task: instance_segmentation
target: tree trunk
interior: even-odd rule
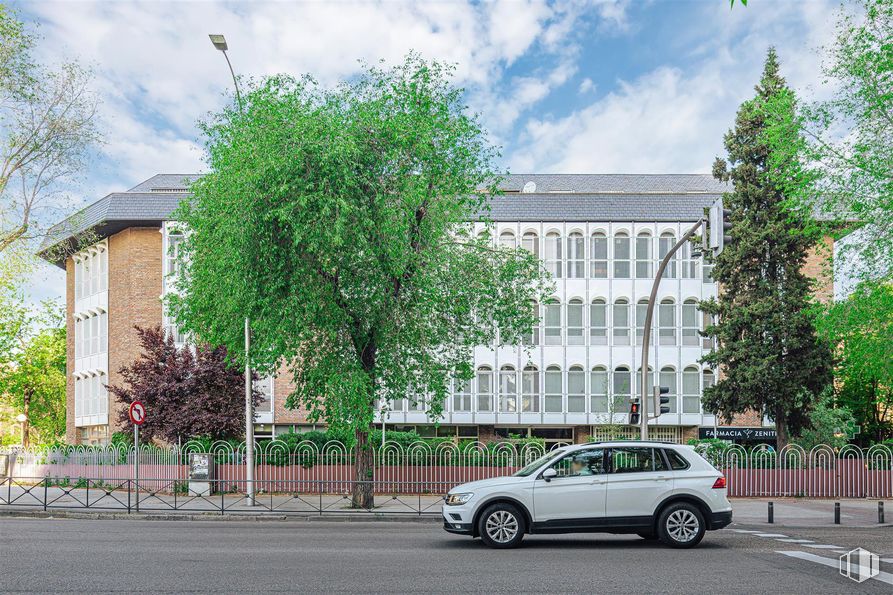
[[[28,448],[30,443],[30,401],[31,395],[29,390],[25,390],[23,396],[23,413],[25,417],[24,421],[22,423],[22,440],[23,448]]]
[[[788,431],[786,420],[781,416],[777,415],[775,420],[777,436],[777,450],[779,451],[789,444],[790,437]]]
[[[369,428],[355,429],[355,447],[354,482],[352,493],[352,508],[372,509],[374,505],[373,484],[373,447],[369,442]]]

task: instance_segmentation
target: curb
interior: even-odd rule
[[[19,508],[0,509],[0,517],[13,518],[75,519],[92,520],[130,520],[153,521],[243,521],[252,521],[261,522],[268,521],[327,522],[381,522],[442,523],[442,517],[438,515],[421,516],[417,514],[359,513],[346,514],[328,513],[323,515],[298,513],[290,514],[264,513],[247,513],[229,512],[225,514],[215,513],[125,513],[109,511],[95,512],[55,509],[46,511]]]

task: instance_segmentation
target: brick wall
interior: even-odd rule
[[[162,324],[162,235],[158,227],[144,228],[133,227],[109,237],[108,289],[109,318],[108,322],[109,344],[109,385],[122,384],[119,369],[135,360],[141,352],[134,326],[148,327]],[[110,434],[120,428],[117,420],[120,407],[110,393],[109,414]]]
[[[825,236],[818,245],[809,251],[802,270],[807,275],[815,280],[814,293],[822,303],[827,303],[833,300],[834,295],[832,261],[833,249],[833,237]]]

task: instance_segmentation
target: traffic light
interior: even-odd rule
[[[661,386],[659,387],[654,387],[654,395],[653,404],[654,418],[662,414],[670,412],[669,401],[669,396],[664,396],[669,393],[669,388]]]
[[[732,226],[730,218],[731,211],[723,207],[722,199],[719,199],[710,207],[708,219],[709,235],[709,245],[715,256],[722,252],[724,247],[734,241],[730,233]]]
[[[632,399],[630,405],[630,416],[629,421],[630,425],[639,425],[640,419],[640,415],[639,408],[640,404],[638,399]]]

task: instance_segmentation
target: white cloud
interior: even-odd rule
[[[578,88],[578,93],[585,94],[595,90],[596,86],[592,79],[586,76],[581,82]]]
[[[819,80],[821,54],[817,48],[829,42],[833,34],[834,6],[829,3],[807,2],[752,6],[729,17],[728,8],[709,7],[703,20],[718,24],[716,32],[700,45],[692,41],[705,38],[699,27],[684,33],[676,51],[690,53],[694,60],[685,68],[661,66],[630,81],[619,80],[616,89],[579,110],[560,118],[534,117],[527,121],[516,149],[508,157],[514,171],[665,173],[709,172],[715,157],[723,154],[722,137],[732,124],[738,105],[753,94],[753,86],[758,81],[767,47],[776,45],[782,65],[782,73],[796,89]],[[791,35],[791,27],[803,29],[802,33]],[[581,92],[588,86],[585,80],[580,85]]]

